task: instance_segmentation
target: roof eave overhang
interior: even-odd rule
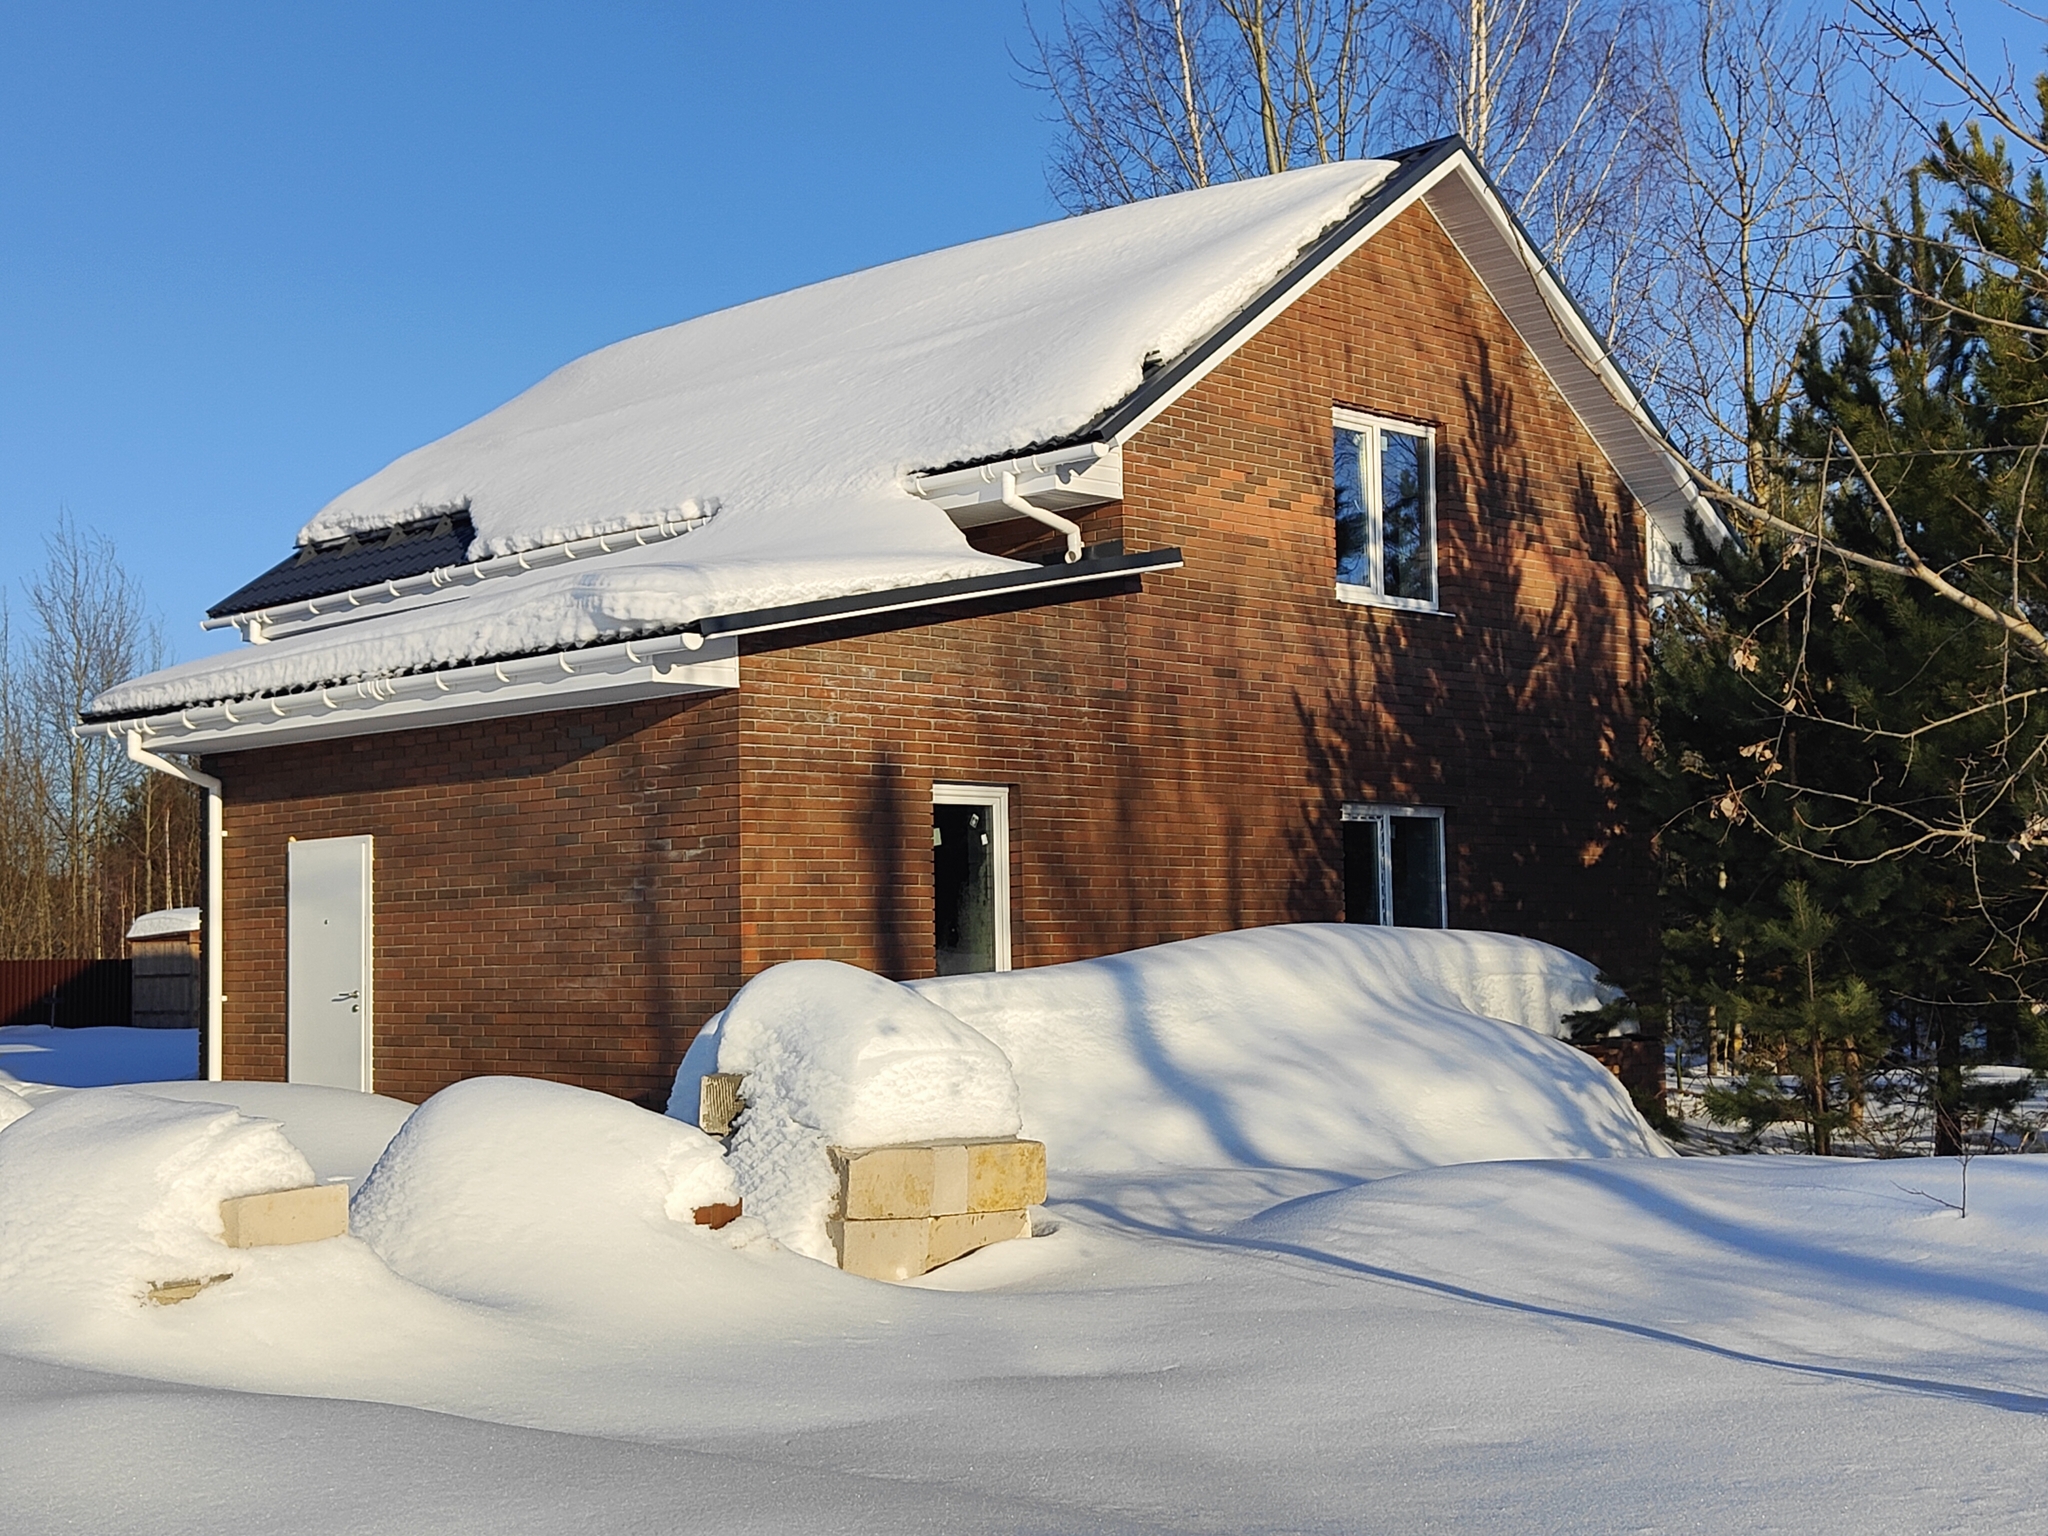
[[[708,617],[673,631],[599,645],[502,658],[278,694],[223,700],[176,710],[81,719],[74,734],[120,738],[134,732],[145,747],[158,752],[234,751],[732,689],[738,687],[741,640],[752,634],[793,630],[1119,582],[1182,565],[1180,550],[1167,549],[939,582]]]

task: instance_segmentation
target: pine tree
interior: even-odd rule
[[[2016,175],[2001,144],[1944,132],[1889,232],[1859,248],[1849,300],[1828,336],[1811,336],[1801,354],[1801,406],[1769,453],[1768,520],[1715,556],[1698,589],[1662,615],[1652,660],[1654,756],[1640,795],[1656,826],[1667,919],[1665,985],[1674,1025],[1790,1064],[1815,1150],[1830,1143],[1867,1068],[1881,1017],[1908,1048],[1933,1044],[1939,1146],[1953,1150],[1964,1105],[1962,1041],[1975,1025],[2003,1052],[2041,1057],[2040,1004],[2048,994],[2039,930],[2048,894],[2048,658],[1996,614],[2048,615],[2048,567],[2037,531],[2048,514],[2048,183]],[[1784,1094],[1760,1079],[1719,1105],[1736,1119],[1788,1113]],[[1812,983],[1803,996],[1787,991],[1787,965],[1802,954]]]

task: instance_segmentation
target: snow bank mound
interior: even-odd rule
[[[496,1305],[578,1305],[637,1276],[650,1283],[682,1283],[698,1246],[727,1246],[692,1220],[695,1208],[738,1200],[740,1194],[718,1144],[698,1130],[603,1094],[552,1082],[518,1078],[477,1078],[441,1090],[411,1115],[376,1165],[352,1205],[352,1227],[394,1272],[445,1295]]]
[[[4,1084],[0,1084],[0,1129],[3,1129],[14,1121],[29,1113],[33,1107],[27,1099]]]
[[[1616,1080],[1588,1056],[1550,1037],[1561,1014],[1597,1001],[1591,964],[1558,948],[1505,935],[1336,925],[1287,926],[1227,933],[1044,969],[920,980],[907,985],[1002,1047],[1022,1089],[1023,1134],[1045,1141],[1053,1170],[1103,1172],[1154,1168],[1301,1167],[1367,1175],[1480,1160],[1661,1155],[1669,1151],[1641,1119]]]
[[[1016,1135],[1020,1122],[1019,1091],[1006,1057],[988,1038],[894,982],[836,961],[795,961],[772,967],[741,989],[713,1029],[701,1034],[681,1068],[672,1112],[695,1118],[697,1080],[707,1070],[746,1073],[749,1105],[733,1137],[732,1162],[750,1215],[759,1215],[785,1247],[828,1261],[832,1252],[824,1225],[834,1179],[825,1150],[829,1145],[864,1146],[951,1137],[992,1137]]]
[[[0,1130],[0,1287],[12,1309],[55,1303],[70,1314],[82,1297],[104,1306],[133,1307],[145,1294],[149,1283],[235,1273],[244,1256],[224,1246],[219,1204],[223,1199],[313,1183],[313,1170],[274,1121],[252,1118],[219,1104],[176,1103],[114,1087],[54,1096]]]

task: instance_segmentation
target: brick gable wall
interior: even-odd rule
[[[748,654],[742,703],[743,972],[799,955],[839,958],[907,977],[932,969],[929,786],[946,779],[1011,785],[1013,946],[1018,965],[1049,963],[1233,927],[1342,916],[1340,807],[1354,799],[1444,806],[1454,925],[1500,928],[1560,942],[1623,972],[1646,958],[1646,868],[1621,826],[1608,765],[1638,740],[1629,698],[1648,636],[1643,538],[1631,503],[1569,409],[1426,211],[1413,208],[1154,422],[1125,451],[1125,500],[1087,534],[1186,550],[1186,569],[1147,579],[1144,595]],[[1438,430],[1439,615],[1356,607],[1335,598],[1330,439],[1334,403],[1430,422]],[[989,531],[1016,547],[1017,527]]]
[[[376,834],[378,1089],[416,1098],[464,1075],[505,1070],[554,1077],[660,1104],[688,1036],[747,977],[784,958],[833,957],[904,977],[932,970],[930,786],[950,779],[1011,787],[1013,948],[1017,965],[1045,964],[1238,926],[1341,916],[1340,811],[1347,799],[1443,806],[1454,922],[1549,938],[1624,974],[1648,956],[1647,868],[1617,813],[1609,766],[1638,741],[1629,699],[1648,634],[1643,537],[1632,507],[1588,437],[1427,212],[1410,210],[1154,422],[1126,449],[1124,504],[1087,514],[1086,538],[1185,549],[1187,569],[1146,578],[1144,589],[1070,602],[1009,601],[945,623],[874,622],[749,641],[738,693],[216,756],[208,764],[227,782],[228,1075],[283,1076],[285,837]],[[1440,615],[1357,608],[1334,597],[1330,410],[1340,403],[1436,426]],[[992,549],[1052,543],[1018,524],[976,533]]]
[[[1187,655],[1191,637],[1235,634],[1235,645],[1204,643],[1194,688],[1213,731],[1176,729],[1185,710],[1154,713],[1154,749],[1178,753],[1188,780],[1210,786],[1204,816],[1245,830],[1264,850],[1263,874],[1300,916],[1337,915],[1338,820],[1346,799],[1444,806],[1453,923],[1545,937],[1628,973],[1647,959],[1647,863],[1625,833],[1609,765],[1640,742],[1632,702],[1648,640],[1646,555],[1639,514],[1575,416],[1427,211],[1416,206],[1338,269],[1140,436],[1127,453],[1125,527],[1134,545],[1183,544],[1190,569],[1168,585],[1134,653],[1134,667],[1157,676]],[[1331,443],[1333,404],[1424,422],[1436,427],[1439,615],[1334,602]],[[1253,780],[1265,787],[1266,824],[1252,835],[1237,787]]]

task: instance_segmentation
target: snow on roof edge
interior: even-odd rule
[[[125,937],[130,941],[175,936],[197,932],[201,926],[201,909],[197,907],[181,907],[150,912],[136,917],[127,930]]]

